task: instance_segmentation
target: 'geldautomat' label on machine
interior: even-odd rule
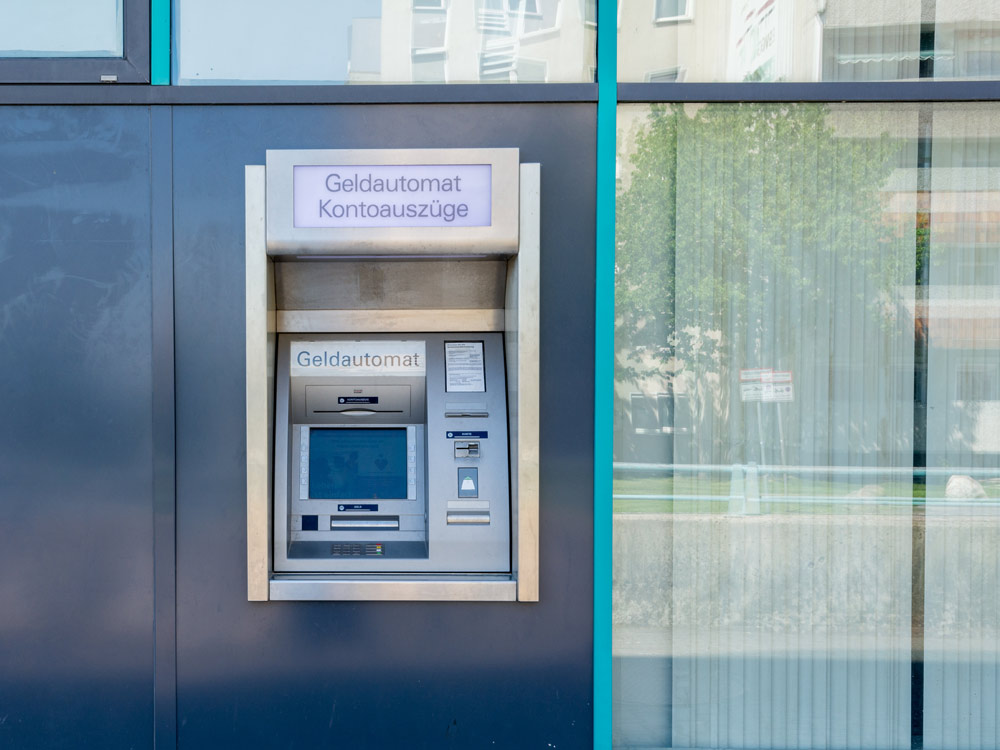
[[[381,376],[424,376],[426,369],[426,349],[424,341],[402,341],[375,340],[371,341],[300,341],[292,343],[290,355],[291,376],[325,376],[334,375]]]

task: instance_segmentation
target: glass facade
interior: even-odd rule
[[[124,44],[123,19],[123,0],[32,0],[32,2],[7,2],[3,4],[0,32],[0,58],[91,57],[122,57]]]
[[[995,78],[1000,74],[1000,6],[992,0],[780,0],[722,0],[704,3],[693,0],[619,0],[618,78],[622,81],[638,82],[647,81],[885,81],[930,78],[970,79]]]
[[[253,83],[375,83],[578,82],[594,80],[596,33],[591,17],[593,5],[585,0],[363,0],[333,3],[320,0],[298,0],[283,4],[254,0],[248,2],[179,0],[175,3],[174,82],[184,84]]]
[[[619,109],[616,283],[613,644],[614,738],[619,747],[889,747],[987,748],[1000,745],[1000,322],[1000,114],[993,104],[714,104],[621,105]]]

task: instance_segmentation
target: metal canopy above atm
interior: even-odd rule
[[[518,252],[519,152],[516,148],[482,149],[272,150],[266,151],[266,242],[268,255],[348,257],[408,256],[413,257],[510,257]]]

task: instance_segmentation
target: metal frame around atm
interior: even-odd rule
[[[507,259],[504,308],[369,310],[279,310],[276,305],[274,261],[267,254],[266,167],[248,164],[245,173],[246,197],[246,408],[247,430],[247,578],[248,600],[418,600],[539,601],[539,303],[540,287],[540,165],[519,164],[519,190],[506,192],[509,198],[518,195],[518,240],[516,252]],[[499,331],[504,332],[509,418],[512,570],[508,575],[440,575],[312,574],[275,576],[272,563],[273,455],[276,333],[474,332]],[[481,159],[488,160],[491,149],[483,149]]]

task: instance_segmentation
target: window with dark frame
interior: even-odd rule
[[[98,56],[84,52],[77,57],[71,53],[46,55],[40,52],[34,56],[21,55],[0,56],[0,83],[150,83],[150,8],[148,0],[122,0],[120,25],[122,38],[120,56]]]

